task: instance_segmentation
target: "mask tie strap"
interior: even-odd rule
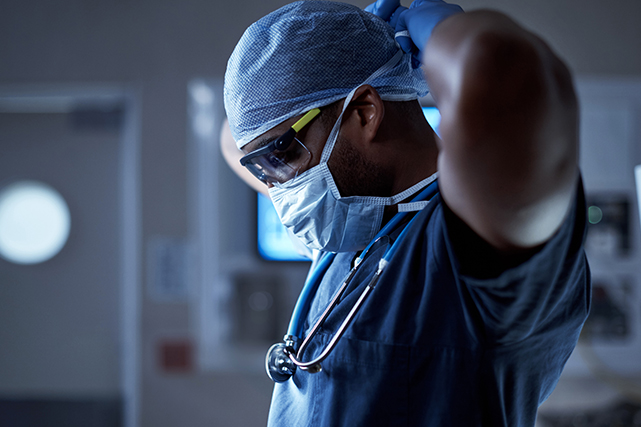
[[[386,63],[373,73],[362,83],[350,91],[343,104],[342,110],[338,118],[331,131],[321,156],[320,163],[326,163],[330,156],[336,141],[341,124],[343,115],[348,105],[351,101],[357,89],[371,82],[390,69],[396,66],[405,53],[400,49]]]
[[[399,203],[397,207],[398,208],[398,212],[412,212],[419,211],[425,208],[430,202],[431,201],[418,201],[420,202],[406,203]]]

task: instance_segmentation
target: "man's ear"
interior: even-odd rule
[[[383,101],[377,91],[371,85],[363,85],[357,89],[352,99],[347,107],[342,119],[341,133],[353,141],[361,141],[367,143],[374,141],[384,117],[385,111]]]

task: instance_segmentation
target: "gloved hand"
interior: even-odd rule
[[[422,52],[435,26],[443,20],[452,15],[463,12],[460,6],[446,3],[441,0],[414,0],[409,9],[399,5],[401,0],[378,0],[364,9],[375,14],[390,24],[395,31],[396,40],[404,51],[412,54],[412,61],[415,68],[420,67]]]
[[[400,5],[400,0],[378,0],[364,8],[365,11],[372,13],[381,18],[389,24],[395,31],[398,18],[403,11],[408,10],[408,8]]]

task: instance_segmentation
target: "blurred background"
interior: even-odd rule
[[[280,235],[255,193],[243,185],[224,164],[218,146],[222,120],[222,77],[231,51],[247,25],[287,2],[274,0],[205,1],[89,0],[33,1],[3,0],[0,7],[0,426],[166,427],[181,426],[260,426],[266,423],[272,384],[263,371],[263,355],[271,343],[280,340],[309,265],[258,244],[260,236],[278,240]],[[641,426],[641,262],[638,201],[633,170],[641,161],[641,4],[638,0],[599,1],[555,0],[460,0],[465,10],[489,7],[503,11],[542,36],[564,58],[575,75],[581,106],[581,163],[589,204],[590,225],[587,248],[595,279],[592,314],[555,392],[541,408],[538,426]],[[368,1],[351,1],[364,8]]]

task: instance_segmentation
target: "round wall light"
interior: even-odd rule
[[[20,264],[34,264],[46,261],[56,255],[62,248],[68,239],[70,228],[70,215],[68,207],[62,196],[49,185],[36,181],[19,181],[6,186],[0,189],[0,256],[9,261]]]

